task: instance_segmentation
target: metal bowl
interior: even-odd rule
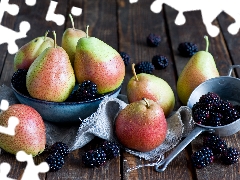
[[[80,119],[84,119],[88,117],[94,113],[97,109],[102,100],[106,97],[110,97],[114,98],[117,97],[120,92],[121,88],[121,86],[120,86],[116,89],[110,92],[105,94],[105,95],[92,100],[87,101],[75,102],[53,102],[41,100],[27,96],[21,93],[14,88],[12,84],[11,85],[11,86],[15,95],[19,101],[20,103],[28,105],[32,107],[38,111],[44,120],[45,120],[56,123],[80,123]]]

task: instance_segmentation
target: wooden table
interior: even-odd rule
[[[89,34],[102,40],[114,48],[119,51],[123,51],[129,54],[131,58],[131,63],[136,63],[142,61],[151,61],[152,57],[158,54],[164,55],[169,59],[169,64],[167,68],[163,70],[155,70],[153,74],[166,80],[172,88],[175,94],[176,100],[175,111],[181,106],[181,104],[176,93],[176,83],[179,75],[185,65],[189,59],[179,56],[177,49],[179,43],[186,41],[195,42],[198,46],[199,50],[205,50],[205,41],[203,37],[208,34],[202,20],[201,11],[193,11],[184,13],[187,22],[181,26],[177,26],[174,22],[178,12],[166,4],[160,13],[156,14],[150,10],[150,6],[153,1],[149,0],[140,1],[136,3],[130,4],[128,0],[63,0],[54,1],[58,2],[55,13],[64,15],[66,19],[64,25],[58,26],[54,21],[46,21],[45,18],[50,4],[50,0],[38,0],[34,7],[26,5],[24,0],[9,0],[10,3],[17,4],[20,9],[17,16],[13,16],[7,13],[4,14],[1,25],[19,32],[19,24],[23,21],[28,21],[31,26],[31,30],[27,32],[27,37],[22,39],[16,40],[16,44],[20,47],[34,38],[40,36],[44,35],[46,30],[55,30],[57,34],[57,44],[61,45],[61,38],[62,34],[66,28],[71,27],[71,23],[68,15],[73,6],[82,8],[82,14],[79,16],[74,16],[75,27],[79,29],[85,30],[86,25],[89,25]],[[96,146],[95,140],[80,149],[73,151],[68,157],[62,169],[56,172],[51,172],[44,174],[39,174],[40,179],[54,180],[55,179],[105,179],[144,180],[148,179],[189,180],[194,179],[203,180],[224,179],[233,180],[240,179],[240,168],[239,163],[229,166],[222,165],[218,161],[203,169],[197,170],[192,166],[190,159],[190,155],[199,148],[201,141],[201,137],[197,137],[193,142],[170,163],[165,171],[161,173],[156,172],[153,167],[145,167],[127,173],[127,169],[146,162],[126,152],[122,151],[120,157],[112,160],[103,167],[91,169],[84,167],[81,161],[81,157],[82,153]],[[234,22],[234,19],[222,12],[212,23],[219,27],[221,31],[219,35],[215,37],[209,37],[210,44],[209,51],[215,59],[220,75],[227,75],[228,68],[232,64],[240,64],[240,32],[236,35],[231,35],[227,30],[228,25]],[[0,85],[4,84],[10,86],[10,80],[13,73],[13,62],[14,54],[9,54],[7,50],[7,44],[0,44]],[[8,162],[11,166],[9,177],[17,179],[23,172],[26,164],[16,161],[15,156],[5,153],[1,153],[0,158],[0,162]],[[161,35],[162,40],[159,47],[151,48],[146,45],[146,37],[151,32]],[[229,146],[233,146],[240,149],[240,144],[239,142],[240,134],[238,133],[229,137],[225,138]],[[131,66],[126,66],[126,74],[121,93],[126,95],[126,84],[132,75],[131,70]],[[44,162],[44,154],[35,158],[36,163]],[[236,76],[238,76],[240,71],[236,70]]]

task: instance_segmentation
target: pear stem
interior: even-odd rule
[[[143,99],[146,103],[147,108],[149,108],[150,107],[149,103],[146,98],[143,98]]]
[[[132,71],[134,75],[136,81],[138,81],[138,79],[135,69],[135,64],[133,62],[132,67]]]
[[[209,47],[209,43],[208,36],[204,36],[204,37],[206,41],[206,50],[204,51],[208,52]]]
[[[89,25],[87,25],[86,28],[86,38],[88,38],[88,31]]]
[[[53,31],[54,41],[54,47],[55,49],[57,45],[56,42],[56,35],[55,31]]]
[[[47,36],[49,32],[49,30],[47,30],[44,37],[44,41],[45,41]]]
[[[74,22],[71,14],[69,14],[70,19],[72,24],[72,28],[75,30]]]

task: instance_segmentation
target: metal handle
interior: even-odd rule
[[[240,68],[240,65],[233,65],[231,66],[230,67],[228,72],[228,76],[231,76],[232,72],[234,68]]]
[[[161,161],[155,165],[155,170],[158,172],[163,172],[166,168],[169,163],[183,150],[186,146],[200,134],[205,131],[215,132],[214,131],[213,129],[208,129],[203,127],[197,126],[196,126],[192,132],[175,148],[170,154],[169,156]]]

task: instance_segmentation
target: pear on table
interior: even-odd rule
[[[132,66],[133,76],[129,81],[127,85],[127,96],[129,103],[140,100],[144,97],[152,100],[157,102],[162,108],[164,112],[166,117],[171,113],[175,105],[175,97],[172,89],[166,81],[161,78],[157,77],[157,76],[145,73],[136,74],[135,69],[135,65],[133,62]]]
[[[219,77],[219,73],[217,68],[213,57],[208,51],[209,43],[208,38],[209,37],[205,36],[206,44],[206,50],[204,51],[199,51],[192,56],[180,74],[180,75],[177,82],[177,93],[179,98],[184,105],[186,105],[189,98],[193,90],[199,85],[205,81],[212,78]]]
[[[46,48],[55,46],[54,45],[54,41],[52,38],[48,37],[47,38],[48,30],[45,34],[45,36],[38,37],[32,40],[26,44],[21,47],[15,55],[14,58],[14,71],[17,71],[17,69],[28,69],[32,63]]]
[[[0,147],[5,150],[5,151],[16,155],[18,151],[24,151],[28,154],[35,156],[43,152],[45,148],[46,142],[46,133],[44,121],[38,112],[30,106],[22,104],[16,104],[9,106],[9,108],[5,111],[3,111],[0,115],[0,126],[8,127],[8,121],[10,117],[16,117],[20,123],[16,126],[15,130],[15,134],[14,136],[6,134],[0,134]]]
[[[167,122],[162,108],[156,102],[149,99],[143,98],[143,100],[136,101],[127,105],[124,109],[120,111],[116,118],[115,123],[115,130],[116,136],[120,143],[126,147],[132,149],[139,151],[144,152],[150,151],[156,148],[163,143],[166,137],[167,131]]]
[[[103,94],[114,90],[120,86],[123,81],[125,74],[125,66],[123,61],[119,53],[113,48],[107,44],[97,38],[88,36],[88,25],[87,28],[87,36],[80,38],[77,44],[74,65],[74,70],[76,78],[80,85],[84,80],[89,80],[93,82],[97,85],[99,94]]]
[[[27,73],[26,80],[26,86],[28,91],[31,96],[38,99],[56,102],[63,102],[68,98],[72,91],[75,85],[75,77],[73,68],[69,59],[69,57],[65,50],[61,47],[56,45],[56,34],[57,33],[53,32],[55,38],[55,42],[54,47],[50,47],[44,50],[31,65]]]
[[[69,14],[70,20],[71,18],[72,28],[67,28],[64,32],[62,38],[62,45],[61,43],[62,48],[66,51],[68,55],[72,65],[74,64],[76,48],[77,43],[80,38],[85,37],[86,37],[86,33],[84,31],[77,29],[75,29],[74,22],[72,17],[71,14]]]

